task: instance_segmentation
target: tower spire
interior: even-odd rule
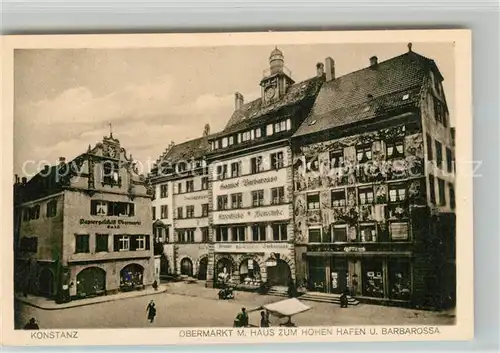
[[[110,133],[110,138],[113,138],[112,129],[112,124],[110,121],[109,125]]]

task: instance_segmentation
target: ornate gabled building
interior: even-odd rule
[[[111,134],[95,146],[69,162],[62,158],[57,166],[47,167],[29,180],[24,177],[21,183],[16,176],[15,194],[15,267],[16,290],[66,301],[75,298],[143,288],[153,283],[155,273],[151,235],[151,196],[146,187],[144,178],[138,173],[131,155],[127,156],[126,151]]]
[[[209,149],[208,140],[211,128],[206,124],[202,137],[179,144],[171,144],[156,163],[149,178],[154,190],[153,209],[153,230],[159,253],[161,257],[160,263],[161,275],[179,275],[189,277],[195,277],[200,280],[206,280],[208,257],[208,213],[209,207],[207,166],[204,158]]]
[[[325,79],[324,64],[318,64],[313,78],[297,83],[292,79],[290,71],[285,67],[283,53],[276,47],[269,56],[269,69],[265,70],[260,82],[261,97],[246,104],[241,93],[236,93],[234,113],[223,130],[209,138],[211,149],[207,156],[209,171],[210,225],[207,287],[229,281],[243,288],[259,288],[264,284],[270,287],[285,287],[294,282],[295,272],[292,194],[292,156],[289,142],[292,135],[308,115],[321,85]]]
[[[367,67],[337,78],[332,76],[323,84],[310,113],[292,138],[293,151],[295,248],[297,282],[312,292],[340,293],[348,292],[360,300],[430,307],[440,305],[454,296],[455,269],[446,246],[454,237],[454,180],[454,147],[447,106],[442,84],[443,78],[434,61],[411,50],[411,43],[406,53],[382,62],[372,57]]]

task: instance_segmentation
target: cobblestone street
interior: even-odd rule
[[[21,328],[31,316],[37,319],[41,329],[70,328],[127,328],[150,327],[217,327],[232,326],[233,321],[242,306],[250,310],[265,304],[279,301],[285,298],[245,292],[237,292],[234,300],[225,301],[217,300],[217,290],[205,288],[201,284],[169,283],[166,292],[141,297],[120,299],[114,301],[57,310],[44,310],[21,303],[16,304],[16,328]],[[312,309],[293,318],[294,323],[299,326],[311,326],[322,325],[326,326],[369,325],[449,325],[454,323],[454,315],[446,312],[435,312],[362,304],[344,309],[332,304],[304,301]],[[146,307],[151,298],[157,303],[157,317],[152,325],[146,320]],[[256,311],[250,315],[250,324],[258,325],[259,315]],[[280,321],[271,318],[271,325],[278,325]]]

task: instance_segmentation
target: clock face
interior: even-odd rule
[[[266,89],[265,94],[266,98],[269,99],[273,98],[275,94],[275,89],[274,87],[270,87]]]

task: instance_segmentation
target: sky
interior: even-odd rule
[[[112,130],[114,137],[120,140],[122,147],[138,161],[140,171],[146,173],[149,165],[157,159],[171,142],[180,143],[201,136],[205,124],[210,124],[212,133],[222,130],[234,110],[234,92],[242,92],[245,102],[258,98],[263,71],[269,67],[268,57],[274,46],[223,46],[217,47],[105,49],[16,49],[14,62],[14,172],[20,176],[31,177],[46,164],[56,164],[60,156],[68,161],[86,151],[89,144],[93,146]],[[408,51],[407,43],[387,44],[346,44],[282,45],[275,43],[284,54],[285,63],[297,83],[316,75],[316,64],[328,57],[334,58],[337,77],[368,66],[370,57],[376,55],[380,62]],[[413,51],[433,59],[444,77],[444,88],[449,107],[451,121],[454,125],[454,67],[452,43],[413,43]]]

